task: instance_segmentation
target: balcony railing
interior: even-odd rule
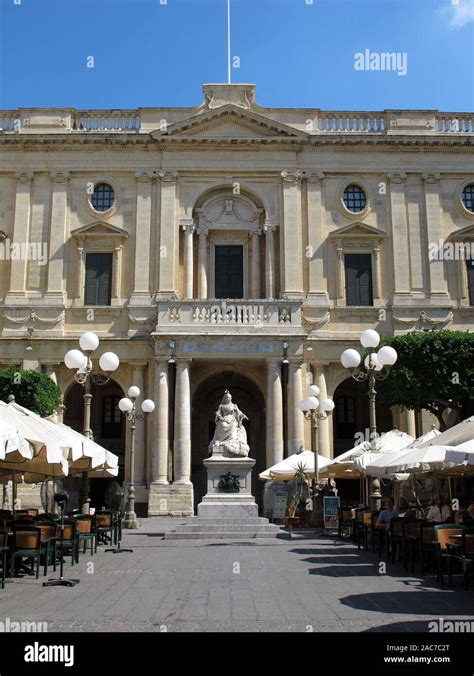
[[[189,300],[158,302],[158,327],[197,327],[201,325],[215,326],[256,327],[301,327],[301,302],[284,300]]]

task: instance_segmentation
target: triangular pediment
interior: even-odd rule
[[[474,239],[474,224],[470,224],[457,230],[449,235],[448,239],[451,240],[461,240],[461,241],[469,239]]]
[[[96,221],[76,229],[71,232],[72,237],[84,238],[88,237],[99,238],[113,237],[114,238],[128,238],[128,232],[121,228],[102,221]]]
[[[307,138],[308,134],[285,124],[273,120],[252,111],[244,110],[232,104],[214,110],[201,113],[185,120],[168,126],[165,130],[156,130],[150,134],[154,139],[182,139],[186,138],[199,139],[260,139],[270,139],[283,138],[294,139]]]
[[[329,236],[336,239],[341,238],[382,238],[386,237],[386,233],[375,227],[360,222],[356,222],[332,231]]]

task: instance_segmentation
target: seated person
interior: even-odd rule
[[[409,504],[406,498],[400,497],[397,502],[397,506],[396,508],[398,513],[398,517],[409,518],[416,518],[416,514],[411,508],[410,510]]]
[[[427,521],[439,523],[443,523],[449,521],[453,519],[453,514],[451,509],[449,505],[445,504],[442,496],[438,496],[436,500],[436,504],[430,507],[426,516]]]
[[[382,528],[389,529],[391,519],[398,516],[398,513],[395,509],[395,504],[394,499],[390,497],[386,499],[385,504],[385,508],[380,513],[377,519],[375,527],[379,529]]]

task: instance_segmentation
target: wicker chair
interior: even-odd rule
[[[344,538],[344,531],[347,530],[349,535],[352,527],[352,510],[345,508],[339,508],[338,513],[339,518],[338,519],[338,537]]]
[[[434,526],[435,542],[435,552],[436,562],[437,580],[444,586],[444,577],[443,564],[451,555],[450,551],[448,547],[451,543],[450,538],[454,535],[460,535],[464,529],[464,525],[444,524]]]
[[[44,575],[47,576],[48,565],[53,564],[53,570],[56,571],[57,555],[57,524],[54,522],[49,522],[45,521],[43,522],[36,522],[35,527],[41,531],[41,536],[40,540],[41,544],[41,548],[44,564]]]
[[[104,511],[105,512],[96,513],[95,517],[96,521],[96,552],[97,550],[97,545],[99,541],[107,544],[107,535],[109,533],[110,541],[113,545],[115,531],[113,514],[112,512]]]
[[[462,533],[460,549],[449,548],[449,555],[447,558],[447,567],[449,586],[452,586],[452,563],[460,563],[464,582],[465,590],[469,591],[469,578],[474,576],[474,528],[465,528]]]
[[[5,587],[5,579],[7,571],[7,556],[9,552],[8,542],[9,534],[6,530],[0,530],[0,559],[2,568],[1,569],[1,588],[4,589]]]
[[[32,559],[32,567],[31,572],[34,573],[34,563],[36,560],[36,578],[39,579],[39,572],[41,553],[41,531],[35,527],[27,527],[19,526],[15,528],[13,535],[14,545],[14,549],[11,555],[11,576],[14,576],[15,561],[19,558],[22,559]]]
[[[78,548],[83,542],[83,554],[86,553],[87,544],[89,541],[91,555],[93,555],[96,548],[96,535],[94,527],[94,517],[89,515],[81,515],[75,517],[76,525],[76,536],[78,543]]]

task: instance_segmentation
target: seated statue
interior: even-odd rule
[[[230,392],[226,390],[216,413],[215,419],[216,425],[214,436],[209,446],[210,453],[229,457],[236,456],[247,457],[250,451],[247,441],[247,436],[243,421],[249,419],[239,409],[237,405],[232,403],[232,398]]]

